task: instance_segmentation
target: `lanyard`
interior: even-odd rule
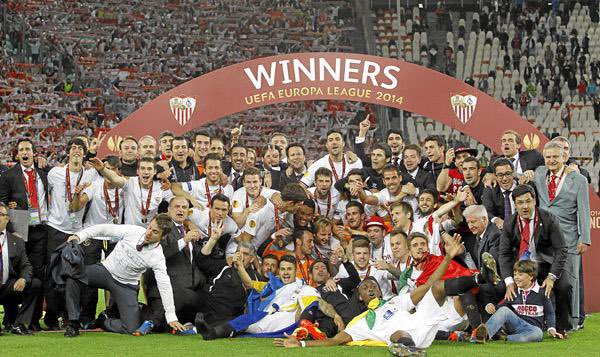
[[[331,159],[331,157],[329,157],[328,160],[329,160],[329,164],[332,170],[334,176],[336,180],[336,182],[339,181],[340,177],[338,175],[333,162]],[[343,178],[345,176],[346,162],[344,155],[342,158],[342,170],[341,177]]]
[[[533,230],[530,231],[529,238],[527,242],[528,246],[529,245],[532,237],[537,226],[539,217],[539,213],[536,209],[535,215],[534,224]],[[522,218],[520,217],[519,216],[518,223],[519,223],[518,228],[522,239],[523,237],[522,232],[525,227],[525,223],[524,223]]]
[[[331,190],[328,191],[327,204],[327,210],[325,215],[324,215],[326,218],[329,214],[331,206]],[[323,215],[321,212],[320,206],[318,200],[316,205],[319,213],[319,215]]]
[[[207,233],[208,237],[206,238],[210,239],[211,238],[212,230],[212,222],[211,218],[210,213],[209,211],[208,218],[208,222]]]
[[[207,207],[210,208],[211,206],[211,202],[212,198],[211,196],[209,187],[208,180],[209,179],[205,178],[205,193],[207,201]],[[218,191],[219,194],[222,193],[220,184],[219,186]]]
[[[382,261],[384,259],[385,247],[385,240],[382,242],[381,257]],[[374,249],[372,246],[371,251],[371,256],[374,257]],[[369,268],[370,270],[370,265]]]
[[[148,215],[149,211],[150,204],[152,196],[154,182],[152,180],[148,190],[148,194],[145,208],[144,205],[142,195],[142,190],[141,181],[138,180],[140,191],[140,204],[141,208],[140,212],[145,219],[147,220],[146,216]],[[145,223],[147,222],[142,222]]]
[[[275,225],[275,231],[279,231],[281,227],[280,221],[279,214],[277,207],[274,206]]]
[[[248,194],[247,189],[245,194],[246,196],[245,208],[248,208],[250,205],[250,201],[249,197],[250,198]],[[261,195],[262,189],[262,187],[261,187],[257,196],[257,198]]]
[[[111,215],[113,219],[113,223],[117,224],[116,223],[118,210],[119,210],[119,199],[118,188],[115,188],[115,206],[113,207],[109,196],[108,189],[106,182],[104,182],[103,188],[105,200],[105,205],[110,215]]]
[[[561,183],[566,171],[567,170],[563,167],[562,173],[556,182],[556,191],[558,191],[558,187],[560,186],[560,182]],[[554,176],[556,177],[556,175],[553,175],[549,172],[546,179],[547,183],[548,186],[552,180],[551,177]]]
[[[72,202],[71,182],[70,177],[70,173],[69,166],[67,163],[66,170],[66,178],[65,176],[66,184],[66,193],[67,199],[69,203]],[[76,186],[79,185],[83,175],[83,169],[82,169],[78,176],[77,183],[76,181]]]
[[[305,264],[304,262],[304,266],[301,262],[301,261],[297,255],[296,256],[297,264],[303,278],[306,283],[310,285],[310,277],[308,273],[309,269],[309,259],[307,258]]]

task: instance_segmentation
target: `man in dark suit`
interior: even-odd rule
[[[10,208],[20,210],[29,210],[31,218],[28,230],[28,236],[24,237],[28,258],[33,268],[33,277],[44,282],[44,276],[46,257],[47,227],[46,222],[48,214],[48,186],[47,171],[39,168],[34,165],[35,148],[33,143],[28,137],[17,141],[17,158],[20,162],[0,176],[0,202],[7,204]],[[38,320],[42,317],[42,299],[40,298],[34,314],[32,328],[39,328]]]
[[[421,190],[428,189],[437,192],[436,187],[436,183],[434,177],[429,173],[420,168],[422,151],[420,146],[412,144],[405,146],[402,153],[403,161],[405,169],[402,174],[403,178],[403,183],[407,182],[411,182],[417,189]]]
[[[235,191],[243,186],[242,180],[242,176],[245,165],[247,152],[246,148],[240,144],[234,144],[230,150],[230,161],[223,161],[222,164],[223,173],[227,176],[230,184],[231,184]]]
[[[307,168],[305,158],[305,151],[303,146],[298,143],[292,143],[286,147],[287,169],[282,167],[278,170],[270,169],[271,179],[271,188],[279,191],[289,183],[299,183],[301,178],[306,174]]]
[[[189,205],[187,200],[183,197],[176,196],[170,201],[167,213],[174,223],[176,229],[172,230],[160,243],[166,260],[167,273],[171,282],[177,316],[183,321],[193,321],[196,312],[195,305],[199,304],[200,297],[199,292],[206,281],[206,277],[199,269],[194,259],[201,247],[195,243],[200,237],[200,232],[193,230],[187,232],[184,222],[188,214]],[[148,301],[148,309],[144,309],[143,316],[144,322],[135,333],[139,335],[144,335],[151,331],[163,331],[168,328],[165,313],[157,283],[152,272],[146,272],[144,276],[146,288],[146,294]],[[148,327],[150,321],[151,327]]]
[[[388,162],[402,170],[404,170],[404,166],[402,153],[404,148],[405,143],[401,131],[397,129],[393,128],[388,131],[386,137],[386,143],[389,147],[391,151],[391,155]],[[371,127],[370,115],[359,124],[359,133],[355,140],[354,150],[363,163],[363,167],[373,167],[370,158],[365,153],[365,145],[366,135]],[[382,167],[386,165],[383,163]]]
[[[529,170],[534,170],[539,166],[544,165],[544,159],[540,152],[533,150],[526,150],[522,151],[520,150],[522,141],[520,136],[516,131],[510,130],[506,130],[501,137],[501,146],[502,156],[492,158],[491,164],[486,171],[486,173],[492,174],[491,169],[496,158],[504,157],[512,162],[515,173],[518,178],[525,172]]]
[[[539,266],[538,282],[545,291],[546,296],[550,296],[553,290],[556,297],[556,327],[558,332],[563,334],[570,329],[571,301],[572,294],[567,263],[567,247],[557,218],[547,211],[536,207],[536,194],[533,188],[527,185],[519,185],[512,191],[512,196],[517,212],[505,220],[502,235],[500,239],[499,262],[501,275],[506,285],[505,299],[511,300],[517,295],[517,289],[512,276],[514,263],[519,260],[531,259],[538,262]]]
[[[485,207],[490,221],[496,225],[499,229],[503,228],[505,218],[513,214],[515,211],[514,203],[511,196],[512,192],[517,185],[516,176],[512,163],[507,158],[499,158],[492,164],[497,183],[493,188],[485,187],[483,194],[482,203]]]
[[[9,221],[8,212],[8,208],[4,203],[0,203],[0,304],[4,305],[4,322],[7,327],[11,326],[11,332],[20,335],[25,335],[30,334],[26,326],[32,324],[32,318],[41,286],[40,280],[33,278],[33,269],[27,257],[25,245],[23,241],[7,231],[6,227]]]
[[[473,269],[477,269],[482,272],[487,283],[480,285],[480,291],[477,297],[481,312],[483,312],[485,317],[489,317],[485,312],[484,308],[488,303],[497,304],[502,298],[505,290],[505,286],[500,280],[498,273],[498,268],[496,263],[499,257],[499,248],[501,232],[494,224],[489,221],[487,212],[484,206],[480,205],[471,205],[464,210],[463,215],[472,234],[464,234],[463,237],[466,253],[466,262],[469,267]],[[489,256],[493,257],[494,263],[489,258]]]

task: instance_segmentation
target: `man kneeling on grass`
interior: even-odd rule
[[[510,301],[504,300],[497,307],[492,304],[487,304],[485,308],[488,313],[493,314],[485,324],[488,333],[476,333],[479,339],[490,339],[496,334],[500,339],[512,342],[542,342],[543,336],[544,320],[548,327],[548,332],[552,337],[563,339],[563,335],[557,332],[555,325],[555,311],[552,303],[549,298],[540,287],[536,280],[538,272],[538,267],[536,262],[529,260],[521,260],[514,264],[514,280],[519,292]],[[484,328],[480,326],[477,330]]]
[[[426,355],[423,349],[430,346],[435,337],[439,324],[446,319],[444,312],[441,307],[446,301],[447,290],[444,282],[440,280],[444,275],[451,261],[462,249],[459,236],[454,236],[445,245],[446,255],[438,267],[425,283],[411,292],[394,297],[389,300],[381,300],[381,291],[376,281],[372,278],[367,278],[359,285],[358,292],[361,300],[368,305],[369,310],[353,319],[344,330],[332,338],[313,341],[298,341],[295,337],[289,336],[284,339],[274,339],[274,345],[284,347],[309,347],[341,345],[355,341],[379,341],[388,344],[390,352],[396,356],[417,356]],[[411,313],[412,309],[417,312]]]
[[[85,266],[85,275],[79,279],[68,278],[66,282],[66,305],[68,313],[69,324],[65,332],[65,337],[74,337],[79,335],[79,325],[81,284],[110,291],[111,298],[115,300],[119,311],[120,319],[107,318],[104,312],[100,314],[96,324],[107,331],[126,334],[132,334],[141,323],[138,299],[139,282],[142,274],[149,268],[153,270],[165,311],[166,320],[172,328],[182,331],[186,328],[178,322],[175,310],[172,288],[167,274],[165,259],[159,242],[174,229],[174,225],[170,217],[166,214],[158,214],[150,223],[148,228],[130,225],[120,225],[102,224],[87,228],[69,237],[68,241],[74,241],[81,243],[91,238],[102,237],[108,237],[118,242],[113,251],[102,263]]]

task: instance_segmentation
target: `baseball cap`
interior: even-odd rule
[[[469,152],[472,156],[476,157],[478,153],[477,149],[473,149],[471,148],[467,145],[463,143],[459,143],[454,146],[454,154],[457,155],[458,153],[465,152]]]
[[[376,226],[378,226],[384,230],[386,230],[385,222],[382,217],[377,216],[372,216],[367,222],[366,224],[366,228]]]

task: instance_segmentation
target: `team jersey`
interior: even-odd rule
[[[230,185],[223,186],[219,185],[208,185],[206,178],[202,178],[198,180],[186,182],[181,183],[182,189],[186,192],[191,194],[201,205],[205,207],[209,207],[212,197],[219,193],[220,193],[226,196],[231,200],[233,196],[233,187]]]
[[[129,178],[123,187],[123,193],[125,205],[124,212],[124,223],[127,224],[148,227],[150,222],[158,212],[158,209],[161,202],[169,202],[173,195],[170,190],[162,190],[160,181],[153,181],[151,194],[148,188],[142,188],[140,184],[139,177],[135,176]]]
[[[316,204],[316,214],[326,217],[330,219],[334,218],[335,213],[337,205],[340,200],[341,195],[339,191],[332,186],[329,191],[327,197],[323,198],[319,198],[315,192],[317,187],[312,187],[307,190],[316,198],[314,200]]]
[[[353,163],[349,163],[345,155],[344,156],[343,161],[338,162],[334,162],[330,160],[329,154],[316,161],[309,167],[307,172],[301,180],[302,183],[309,187],[313,186],[315,179],[315,174],[318,169],[322,167],[327,168],[333,172],[333,184],[334,184],[341,179],[347,176],[348,172],[356,168],[361,169],[363,166],[362,161],[359,159]]]

